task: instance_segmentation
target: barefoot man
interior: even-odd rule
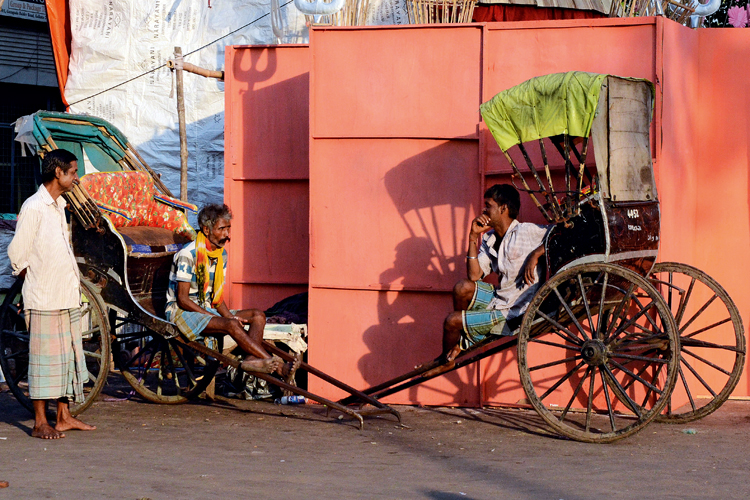
[[[223,301],[224,279],[226,275],[228,255],[224,247],[230,239],[232,213],[227,205],[210,204],[203,207],[198,214],[199,232],[195,241],[188,244],[175,254],[170,274],[170,282],[167,294],[166,316],[168,320],[174,322],[182,334],[191,341],[202,338],[204,334],[215,336],[229,335],[248,356],[241,365],[244,370],[267,373],[277,373],[285,377],[291,377],[298,364],[284,364],[279,357],[269,355],[262,345],[265,317],[264,313],[256,309],[229,310]],[[244,325],[249,325],[247,332]]]
[[[15,275],[25,276],[22,293],[24,301],[25,316],[30,336],[28,381],[35,417],[35,423],[31,435],[43,439],[57,439],[65,437],[64,432],[70,430],[92,430],[96,428],[73,417],[69,410],[69,399],[79,402],[84,401],[83,384],[89,378],[82,345],[80,314],[81,299],[78,267],[70,244],[65,212],[66,202],[61,195],[71,189],[78,178],[76,156],[65,150],[58,149],[47,153],[42,162],[42,185],[37,192],[25,201],[18,217],[16,232],[8,248],[8,253]],[[47,400],[57,400],[57,420],[54,428],[49,425],[46,415]]]
[[[438,359],[442,365],[427,372],[423,376],[430,376],[451,370],[459,353],[482,341],[490,334],[502,334],[507,320],[522,315],[539,287],[539,259],[545,252],[543,242],[549,226],[518,222],[517,218],[520,207],[520,195],[513,186],[506,184],[495,184],[484,193],[484,212],[472,221],[469,236],[469,245],[466,258],[468,279],[457,282],[453,292],[454,311],[448,315],[444,322],[442,353]],[[499,283],[497,287],[480,280],[491,273],[497,274]]]

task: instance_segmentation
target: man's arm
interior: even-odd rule
[[[36,210],[31,210],[27,209],[20,212],[18,219],[15,234],[7,249],[8,256],[11,263],[14,275],[24,277],[29,264],[29,257],[32,251],[33,244],[41,224],[41,214]]]
[[[490,230],[489,221],[489,216],[482,214],[472,221],[469,237],[469,246],[466,257],[467,278],[475,282],[481,279],[485,275],[479,263],[478,257],[479,253],[479,248],[481,235]]]
[[[206,314],[213,314],[201,307],[189,298],[190,282],[184,281],[177,281],[177,291],[176,298],[177,306],[184,311],[194,312],[198,312]]]
[[[545,254],[544,244],[542,244],[533,251],[529,256],[526,261],[525,268],[523,272],[524,280],[527,285],[532,285],[536,280],[536,270],[539,258]]]

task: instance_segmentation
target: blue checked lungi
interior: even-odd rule
[[[202,340],[203,336],[201,335],[214,315],[220,316],[218,312],[212,308],[205,309],[212,314],[198,312],[186,311],[178,308],[173,313],[167,312],[167,320],[173,322],[184,336],[190,341]],[[231,314],[236,314],[238,310],[230,310]]]
[[[501,311],[487,308],[494,296],[495,289],[492,285],[482,281],[477,281],[473,298],[469,305],[469,310],[462,311],[463,327],[463,333],[460,342],[460,346],[462,350],[466,350],[476,344],[485,340],[492,330],[498,325],[505,325],[506,319]]]
[[[89,379],[82,343],[81,330],[81,313],[80,308],[53,311],[25,310],[25,319],[30,334],[29,353],[29,368],[28,377],[30,398],[47,400],[66,397],[77,403],[84,402],[83,384]]]

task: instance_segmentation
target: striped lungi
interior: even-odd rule
[[[83,402],[85,398],[83,386],[89,377],[82,344],[80,307],[53,311],[25,310],[26,323],[30,334],[29,369],[28,376],[30,399],[55,399],[66,397],[77,403]]]
[[[201,312],[185,311],[179,308],[171,314],[167,313],[167,320],[173,322],[181,333],[190,341],[198,341],[203,339],[202,332],[208,325],[211,319],[220,315],[215,309],[211,308],[206,309],[210,314]],[[239,311],[234,309],[229,312],[234,315]]]

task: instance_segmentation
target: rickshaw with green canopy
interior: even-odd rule
[[[198,208],[188,202],[176,199],[121,132],[105,120],[91,116],[41,111],[19,119],[17,139],[41,157],[50,151],[60,148],[70,150],[78,159],[80,182],[65,196],[70,214],[71,240],[81,276],[83,347],[90,379],[84,385],[85,401],[71,407],[71,414],[79,414],[94,403],[107,381],[112,361],[136,393],[148,401],[167,404],[183,403],[200,395],[209,385],[221,364],[242,370],[240,360],[230,353],[223,352],[223,337],[207,337],[200,341],[190,341],[182,336],[176,326],[165,318],[166,293],[173,256],[182,246],[195,238],[195,232],[188,222],[186,212]],[[10,287],[0,310],[0,364],[10,389],[22,405],[32,410],[28,393],[29,336],[23,314],[22,277]],[[280,380],[269,374],[253,372],[255,376],[294,394],[298,394],[353,417],[362,428],[366,415],[390,414],[401,420],[397,411],[303,362],[298,369],[318,377],[353,396],[362,406],[358,409],[346,407],[298,387],[289,380]],[[293,355],[266,341],[266,350],[290,362]]]
[[[637,432],[653,420],[683,423],[698,419],[716,410],[729,396],[740,379],[745,357],[744,328],[737,308],[725,290],[713,279],[691,265],[657,262],[660,239],[660,211],[651,153],[651,125],[655,88],[648,80],[582,72],[568,72],[537,77],[501,92],[479,107],[483,120],[513,170],[511,181],[521,191],[525,191],[548,223],[554,225],[544,241],[548,277],[530,303],[524,316],[508,322],[513,334],[495,337],[460,354],[454,370],[516,345],[519,374],[528,402],[559,435],[586,442],[610,442]],[[363,392],[381,398],[430,379],[422,375],[440,364],[435,361]]]

